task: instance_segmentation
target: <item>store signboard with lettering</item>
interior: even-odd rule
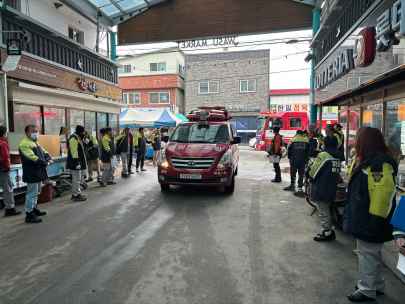
[[[270,107],[270,111],[275,111],[279,112],[288,111],[306,111],[309,115],[309,104],[271,104]]]
[[[217,38],[209,39],[201,39],[189,40],[177,42],[178,43],[178,47],[183,49],[192,48],[198,48],[212,46],[226,46],[235,44],[235,40],[236,36],[232,36],[234,37]]]

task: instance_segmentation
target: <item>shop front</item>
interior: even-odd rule
[[[354,139],[357,131],[360,127],[367,126],[378,128],[382,133],[388,146],[393,150],[395,158],[399,166],[399,173],[396,181],[399,186],[405,186],[405,41],[405,19],[400,17],[401,1],[358,1],[364,3],[363,12],[360,18],[353,19],[353,9],[348,5],[326,35],[314,44],[317,54],[315,58],[315,103],[320,107],[338,106],[338,120],[345,129],[345,150],[346,164],[350,164],[354,156]],[[330,43],[337,40],[335,44]]]

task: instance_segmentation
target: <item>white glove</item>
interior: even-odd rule
[[[89,139],[87,137],[84,141],[85,144],[88,144],[89,143]]]
[[[76,170],[80,170],[81,169],[81,165],[80,164],[76,166]]]

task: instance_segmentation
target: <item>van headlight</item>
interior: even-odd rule
[[[160,166],[165,167],[169,167],[169,164],[167,160],[164,152],[162,152],[160,156],[159,163]]]
[[[232,156],[230,151],[228,150],[222,157],[217,166],[217,168],[221,169],[224,168],[229,167],[232,163]]]

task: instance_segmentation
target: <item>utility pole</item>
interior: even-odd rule
[[[314,104],[315,100],[314,92],[315,72],[315,48],[312,48],[312,54],[313,56],[311,62],[311,69],[310,90],[310,123],[317,125],[317,106]],[[315,8],[313,11],[313,33],[312,38],[314,38],[320,27],[320,8]]]

